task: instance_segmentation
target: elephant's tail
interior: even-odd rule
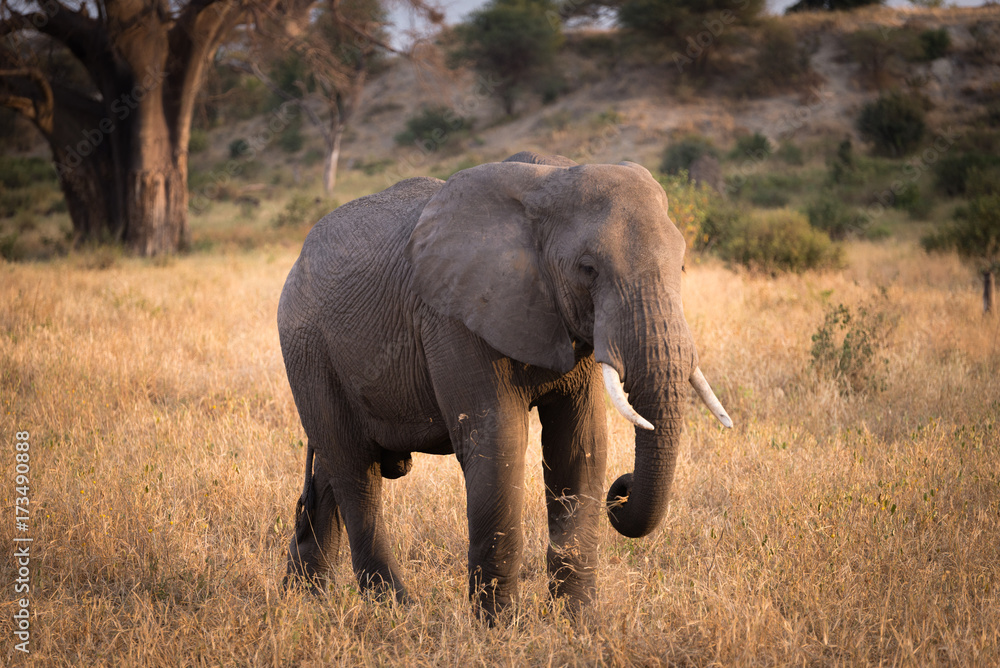
[[[297,532],[301,526],[300,521],[304,509],[313,507],[314,503],[314,487],[312,483],[313,469],[314,449],[310,441],[307,446],[307,452],[303,490],[296,504],[295,515],[295,525]]]

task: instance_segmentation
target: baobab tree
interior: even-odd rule
[[[265,17],[269,21],[287,20],[306,26],[313,0],[83,0],[71,7],[62,0],[0,0],[0,103],[17,110],[33,123],[49,143],[77,240],[119,240],[142,256],[181,250],[188,243],[188,147],[192,115],[205,70],[218,49],[236,27]],[[364,26],[347,25],[348,29],[364,32]]]

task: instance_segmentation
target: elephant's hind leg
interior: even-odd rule
[[[310,463],[314,467],[297,508],[295,530],[289,546],[286,585],[302,582],[311,587],[325,588],[329,572],[337,562],[341,539],[342,522],[327,469],[319,461]]]

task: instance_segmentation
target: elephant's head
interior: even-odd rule
[[[665,512],[675,464],[687,382],[691,382],[715,415],[728,427],[732,424],[699,370],[697,352],[683,312],[680,290],[686,242],[669,217],[665,192],[647,170],[636,164],[563,166],[508,162],[487,164],[456,173],[426,205],[407,245],[417,291],[430,306],[464,323],[499,351],[519,361],[567,373],[574,367],[574,340],[592,345],[614,404],[636,427],[635,473],[619,477],[609,492],[609,517],[614,527],[624,535],[638,537],[653,531]]]

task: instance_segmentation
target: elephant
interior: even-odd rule
[[[577,611],[596,598],[597,534],[603,509],[617,532],[636,538],[651,533],[664,515],[674,472],[688,381],[725,427],[733,424],[702,374],[680,296],[686,241],[670,219],[665,191],[644,167],[634,163],[580,165],[568,158],[524,153],[457,172],[448,179],[411,178],[338,207],[313,226],[283,287],[277,314],[281,349],[291,390],[307,439],[305,479],[289,547],[286,582],[326,587],[346,528],[353,569],[362,591],[387,600],[409,600],[382,516],[381,480],[402,477],[412,468],[412,452],[456,455],[466,482],[469,594],[476,614],[493,622],[516,600],[522,548],[522,515],[529,413],[535,407],[540,422],[549,540],[546,556],[550,593]],[[604,389],[615,407],[636,426],[634,472],[619,476],[604,499],[607,440]]]

